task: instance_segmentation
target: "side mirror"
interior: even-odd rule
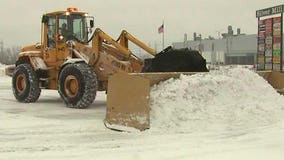
[[[93,28],[94,26],[94,20],[90,20],[90,27]]]
[[[43,15],[42,18],[42,23],[48,23],[49,17],[45,15]]]

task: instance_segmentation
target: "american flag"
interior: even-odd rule
[[[158,28],[158,32],[159,34],[164,32],[164,24],[163,24]]]

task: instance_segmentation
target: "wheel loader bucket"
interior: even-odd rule
[[[129,74],[123,73],[118,73],[109,78],[108,86],[107,101],[107,107],[106,116],[104,122],[107,128],[108,128],[120,131],[133,131],[132,127],[141,131],[145,130],[150,128],[150,87],[153,85],[170,78],[176,78],[180,76],[180,74],[191,75],[196,73],[194,72],[190,72],[176,73],[170,72],[168,73],[133,73]],[[280,94],[284,94],[284,73],[279,72],[275,71],[259,71],[258,74],[268,81],[269,84],[277,90]]]
[[[109,78],[108,85],[107,102],[107,106],[106,117],[104,121],[106,127],[115,130],[126,131],[132,128],[142,131],[150,128],[150,87],[153,85],[170,78],[176,78],[183,74],[195,74],[193,73],[176,73],[170,72],[172,73],[133,73],[129,74],[123,73],[118,73]]]
[[[283,95],[284,93],[284,73],[277,71],[258,71],[257,73],[265,79],[266,79],[269,84],[279,93]]]

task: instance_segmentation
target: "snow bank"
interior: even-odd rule
[[[284,98],[275,91],[264,79],[248,69],[238,68],[226,68],[218,71],[214,71],[207,73],[196,74],[191,76],[182,75],[179,79],[170,79],[152,87],[151,90],[151,129],[154,130],[176,132],[193,132],[197,130],[213,130],[220,129],[225,130],[244,129],[248,129],[252,127],[257,127],[272,124],[278,122],[283,114],[284,104]]]

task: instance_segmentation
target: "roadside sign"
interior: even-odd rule
[[[282,39],[283,33],[283,17],[284,5],[280,5],[278,6],[272,7],[256,11],[256,16],[258,19],[258,36],[257,41],[258,39],[257,48],[257,70],[272,70],[283,71],[283,56],[282,51],[283,37]],[[263,17],[271,16],[268,18],[263,18]]]

